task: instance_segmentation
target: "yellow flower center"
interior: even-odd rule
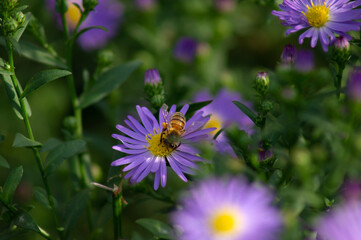
[[[234,216],[231,215],[226,213],[227,214],[221,214],[216,216],[213,220],[212,225],[214,232],[219,233],[227,233],[232,231],[235,227],[235,221]]]
[[[164,141],[161,144],[161,132],[157,134],[154,131],[154,135],[149,134],[146,138],[147,142],[149,143],[149,147],[146,148],[154,155],[157,156],[162,156],[162,157],[170,155],[174,150],[170,147],[165,144]]]
[[[222,127],[223,122],[222,121],[220,117],[215,114],[212,114],[209,121],[205,124],[204,128],[216,128],[216,129],[208,133],[211,134],[215,135]]]
[[[67,21],[70,26],[70,27],[75,28],[75,27],[79,20],[81,16],[81,13],[79,9],[73,4],[69,4],[68,7],[68,11],[66,13]]]
[[[310,25],[310,26],[319,28],[324,26],[329,19],[329,6],[323,5],[321,5],[321,0],[319,0],[319,4],[316,6],[314,5],[312,0],[311,1],[311,6],[310,8],[308,4],[307,6],[308,10],[307,13],[302,12],[306,17]]]

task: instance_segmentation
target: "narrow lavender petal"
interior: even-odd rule
[[[126,148],[135,149],[144,149],[147,147],[143,144],[145,143],[137,144],[130,144],[126,142],[122,142],[123,144]]]
[[[134,174],[132,178],[136,181],[134,182],[139,182],[147,176],[150,172],[150,170],[153,164],[154,156],[152,156],[150,157],[145,159],[145,161],[141,164],[143,165],[138,166],[138,168],[136,172]]]
[[[179,165],[180,170],[185,173],[188,174],[192,175],[196,175],[196,172],[193,170],[189,168],[182,165]]]
[[[179,163],[178,166],[180,165],[184,165],[184,166],[196,169],[200,168],[196,165],[196,164],[192,162],[187,159],[184,158],[175,152],[172,154],[171,155],[176,162]]]
[[[134,132],[119,124],[115,126],[117,127],[116,128],[123,133],[127,135],[140,141],[144,141],[145,139],[145,137],[139,134]]]
[[[186,177],[185,177],[183,173],[179,168],[177,163],[173,157],[171,156],[173,155],[169,155],[168,157],[167,155],[167,159],[171,167],[178,176],[185,182],[187,182],[188,181]]]
[[[145,139],[141,141],[126,137],[122,135],[116,134],[112,134],[112,137],[123,142],[126,142],[134,144],[143,144],[148,143],[145,140]]]
[[[199,135],[194,137],[185,139],[186,141],[187,142],[191,142],[189,143],[194,142],[198,142],[202,140],[206,140],[210,139],[210,136],[207,134],[202,134],[204,135]]]
[[[161,130],[162,128],[162,124],[165,120],[163,116],[162,108],[161,110],[160,108],[159,115],[159,126]]]
[[[195,121],[191,124],[186,126],[185,129],[186,133],[189,134],[196,131],[201,128],[210,120],[210,116],[206,116],[208,117],[203,117],[199,119],[196,121]]]
[[[131,130],[138,133],[139,131],[129,120],[125,119],[124,121],[130,129]]]
[[[183,115],[185,115],[189,108],[189,104],[185,104],[180,111]]]
[[[128,118],[131,121],[138,131],[145,135],[149,134],[146,130],[136,119],[129,115]]]
[[[128,155],[128,156],[121,158],[120,158],[116,160],[111,163],[111,166],[118,166],[127,164],[132,162],[140,155]]]
[[[138,168],[135,168],[133,169],[124,176],[125,179],[127,179],[131,177],[135,172],[137,169]]]
[[[184,139],[188,139],[198,136],[202,135],[206,133],[208,133],[217,129],[218,128],[205,128],[207,129],[203,129],[189,134],[185,134],[183,138]]]
[[[146,116],[143,112],[140,106],[138,104],[136,107],[138,114],[148,133],[154,134],[153,133],[153,128],[150,122]]]
[[[159,170],[155,172],[154,183],[154,190],[158,190],[160,182],[160,170]]]
[[[145,113],[146,116],[151,120],[153,128],[156,130],[158,130],[157,132],[159,132],[159,129],[158,127],[159,125],[156,119],[152,113],[145,107],[142,107],[143,113]]]
[[[201,111],[198,112],[191,117],[186,123],[185,128],[186,130],[190,125],[191,127],[191,124],[195,121],[197,121],[202,118],[202,116],[203,112]]]
[[[128,171],[138,166],[145,161],[146,161],[147,158],[149,158],[149,153],[146,152],[146,153],[138,155],[135,159],[135,161],[134,161],[123,169],[124,172]]]
[[[148,164],[147,168],[138,176],[136,182],[138,183],[142,180],[150,173],[152,166],[152,164]]]
[[[198,150],[191,146],[187,144],[182,144],[176,149],[179,151],[185,152],[193,154],[199,154],[200,152]]]
[[[163,158],[161,161],[160,168],[160,172],[161,186],[164,188],[166,184],[167,178],[167,172],[165,159]]]
[[[196,155],[188,153],[189,152],[177,151],[173,154],[176,154],[183,158],[187,159],[191,161],[204,161],[206,160]]]
[[[123,152],[129,154],[138,154],[143,153],[147,151],[148,151],[148,150],[144,148],[142,149],[127,149],[123,147],[121,146],[123,145],[114,145],[116,146],[111,147],[115,150]]]
[[[163,157],[157,156],[154,161],[152,168],[151,167],[151,172],[158,172],[158,171],[160,167],[160,165],[162,158]]]

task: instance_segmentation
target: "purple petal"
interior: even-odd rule
[[[134,132],[119,124],[115,126],[117,127],[116,128],[123,133],[127,135],[140,141],[145,141],[145,137],[139,134]]]
[[[177,163],[173,157],[171,156],[173,155],[169,155],[167,158],[168,161],[171,167],[178,176],[185,182],[187,182],[188,181],[186,177],[185,177],[183,173],[179,168]]]

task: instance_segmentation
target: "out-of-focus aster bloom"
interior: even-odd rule
[[[273,15],[277,16],[282,22],[282,24],[290,28],[286,31],[286,35],[296,32],[303,29],[308,29],[299,36],[299,44],[303,43],[304,38],[311,38],[311,47],[316,47],[317,42],[319,38],[324,51],[328,51],[328,46],[335,38],[335,34],[341,35],[350,40],[353,38],[345,32],[360,30],[360,23],[355,21],[361,19],[361,9],[353,9],[361,5],[361,1],[359,0],[354,1],[344,0],[285,0],[278,7],[283,11],[272,11]]]
[[[290,64],[294,63],[296,56],[296,48],[295,46],[291,44],[287,44],[284,48],[282,52],[281,58],[281,62],[284,64]]]
[[[341,193],[344,198],[348,201],[353,200],[361,200],[361,182],[358,180],[347,180],[343,185],[341,189]]]
[[[361,102],[361,67],[355,67],[353,71],[351,72],[347,85],[347,95],[350,100],[357,102]]]
[[[202,91],[197,94],[194,100],[197,102],[213,100],[211,103],[201,109],[204,115],[210,115],[210,119],[204,127],[212,127],[217,128],[213,131],[209,133],[214,136],[217,132],[223,128],[229,127],[233,123],[237,124],[240,130],[243,130],[249,134],[253,133],[252,127],[254,126],[253,122],[234,105],[232,101],[239,101],[251,108],[252,108],[251,103],[244,101],[240,95],[240,94],[232,92],[226,89],[221,89],[213,99],[210,95],[208,91]],[[235,154],[232,148],[228,142],[228,140],[224,132],[219,134],[214,142],[217,151],[235,156]]]
[[[101,26],[107,28],[107,32],[103,30],[99,29],[92,29],[86,32],[79,37],[78,41],[81,47],[85,50],[92,50],[99,49],[105,46],[109,40],[116,36],[121,20],[123,13],[123,5],[119,1],[113,0],[100,0],[98,5],[89,14],[85,21],[81,25],[79,29],[80,30],[93,26]],[[72,3],[75,3],[82,7],[82,0],[67,0],[68,6],[68,10],[66,14],[66,19],[70,30],[74,30],[81,16],[79,9]],[[55,0],[47,0],[48,5],[55,14]],[[58,16],[58,21],[61,26],[60,16]]]
[[[170,109],[165,121],[161,108],[159,116],[159,122],[146,107],[137,106],[136,108],[142,123],[141,125],[134,117],[130,116],[124,121],[128,127],[117,125],[117,129],[125,135],[113,134],[112,137],[122,142],[121,144],[113,146],[112,148],[128,155],[112,162],[111,166],[127,165],[123,170],[126,174],[125,179],[130,178],[131,183],[139,182],[143,179],[150,173],[155,173],[154,186],[155,191],[159,188],[159,184],[165,188],[167,176],[166,164],[168,163],[174,171],[183,181],[187,182],[187,179],[183,173],[194,174],[192,169],[197,169],[197,165],[193,162],[202,161],[204,160],[196,154],[200,153],[191,145],[197,142],[208,137],[208,133],[214,129],[202,129],[209,119],[209,117],[203,117],[201,112],[194,114],[185,124],[185,131],[180,140],[181,144],[175,148],[170,147],[163,142],[161,144],[162,126],[163,122],[169,123],[172,115],[176,112],[176,107],[174,104]],[[180,112],[185,115],[190,105],[184,105]]]
[[[188,37],[181,37],[177,42],[174,49],[174,57],[179,60],[186,63],[191,63],[194,59],[196,55],[197,51],[198,43],[195,39]]]
[[[179,228],[181,235],[179,239],[184,240],[275,240],[282,226],[282,221],[278,210],[272,206],[273,197],[268,190],[260,186],[251,185],[242,179],[238,179],[234,178],[226,181],[222,180],[212,179],[203,182],[198,186],[191,190],[189,196],[185,196],[181,202],[182,209],[173,214],[172,219],[173,223]]]
[[[229,12],[234,9],[235,5],[235,1],[233,0],[214,0],[214,4],[217,10],[221,12]]]
[[[343,205],[335,208],[330,213],[323,217],[318,225],[317,229],[320,239],[325,240],[359,240],[361,235],[361,203],[357,201],[349,201]]]
[[[152,10],[155,6],[155,0],[135,0],[135,4],[138,9],[142,11],[147,11]]]
[[[314,54],[312,50],[299,49],[298,51],[297,49],[296,58],[294,64],[295,69],[300,72],[308,72],[314,69],[315,63]]]

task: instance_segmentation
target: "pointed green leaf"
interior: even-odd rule
[[[245,105],[243,103],[236,101],[231,101],[245,114],[256,124],[256,121],[257,115],[250,109]]]
[[[35,199],[41,204],[45,207],[49,209],[51,209],[45,189],[44,189],[40,187],[36,187],[33,194]]]
[[[145,218],[141,218],[143,219],[139,219],[135,222],[137,223],[145,228],[151,232],[155,237],[167,239],[173,239],[172,234],[172,228],[168,225],[165,223],[158,220]]]
[[[73,156],[82,152],[86,151],[86,142],[82,140],[73,140],[71,141],[65,142],[61,144],[60,144],[51,151],[48,155],[46,159],[45,175],[48,176],[65,160]]]
[[[10,76],[8,75],[2,75],[2,76],[7,94],[12,106],[15,113],[22,121],[23,119],[23,118],[19,100],[17,96],[17,94]],[[24,98],[25,106],[27,113],[30,118],[31,115],[31,111],[30,106],[26,98]],[[19,84],[20,92],[22,92],[22,89],[20,85]]]
[[[47,83],[55,80],[65,76],[71,75],[72,73],[68,71],[64,70],[53,69],[51,70],[45,70],[38,73],[34,76],[32,78],[27,84],[21,96],[21,98],[25,97],[27,95],[38,88]]]
[[[0,155],[0,166],[6,168],[10,168],[9,164],[8,163],[5,158]]]
[[[22,228],[34,231],[40,233],[40,229],[31,216],[26,212],[21,210],[15,217],[14,220],[14,224]]]
[[[93,104],[99,101],[107,95],[116,88],[128,78],[141,64],[139,61],[133,61],[135,62],[126,63],[113,68],[104,73],[100,75],[95,84],[89,87],[87,91],[86,90],[80,99],[80,108],[84,108]]]
[[[62,141],[56,138],[49,138],[43,145],[41,149],[40,148],[40,152],[48,152],[52,150],[60,144],[62,143]]]
[[[62,68],[67,69],[67,66],[64,60],[49,53],[47,50],[29,42],[21,41],[22,55],[23,56],[29,59],[46,65],[58,67]]]
[[[15,32],[13,36],[16,41],[18,42],[20,39],[27,26],[30,21],[32,16],[31,13],[26,13],[28,14],[25,14],[26,19],[25,22],[22,27]]]
[[[16,134],[12,147],[41,147],[42,144],[34,140],[32,140],[19,133]]]
[[[19,184],[23,174],[23,168],[24,167],[20,166],[16,168],[11,170],[7,179],[4,185],[3,192],[3,200],[8,203],[10,203],[12,199],[14,193],[18,185]]]
[[[65,235],[67,239],[74,228],[78,220],[87,204],[90,195],[88,190],[84,190],[80,192],[67,204],[65,211],[65,226],[64,224],[65,230]]]

